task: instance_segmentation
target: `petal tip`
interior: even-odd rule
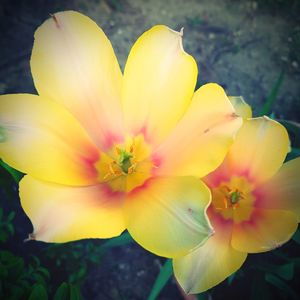
[[[24,243],[31,241],[36,240],[36,235],[33,233],[28,234],[28,236],[25,240],[24,238]]]

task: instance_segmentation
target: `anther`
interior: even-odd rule
[[[133,153],[134,149],[133,145],[131,145],[130,148],[130,153]]]
[[[115,150],[118,156],[119,155],[121,154],[121,149],[119,147],[115,147]]]

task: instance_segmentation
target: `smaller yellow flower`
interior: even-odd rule
[[[183,257],[174,259],[173,263],[175,276],[180,284],[187,293],[198,293],[206,291],[222,281],[240,268],[246,259],[248,253],[255,253],[268,251],[277,248],[289,240],[297,229],[300,218],[300,203],[299,199],[300,189],[300,157],[283,164],[284,160],[289,150],[289,138],[286,130],[281,124],[266,117],[246,119],[238,133],[235,141],[221,166],[204,178],[204,182],[212,189],[212,202],[207,212],[215,233],[205,244]],[[239,107],[235,110],[245,117],[250,117],[251,113],[245,104],[237,100]]]

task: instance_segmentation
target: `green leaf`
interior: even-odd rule
[[[281,279],[273,274],[268,273],[266,274],[265,275],[265,280],[272,285],[277,288],[284,292],[285,295],[289,297],[289,299],[298,299],[297,293],[291,288]]]
[[[8,232],[11,236],[14,235],[14,228],[13,224],[10,223],[5,226],[7,226],[7,230]]]
[[[48,270],[49,269],[47,269],[43,267],[40,267],[36,270],[43,275],[43,277],[48,279],[50,278],[50,274]]]
[[[300,230],[298,229],[295,233],[292,238],[293,240],[294,241],[298,244],[300,245]]]
[[[16,183],[20,183],[19,182],[24,175],[24,174],[18,171],[11,167],[3,161],[0,158],[0,165],[12,176]]]
[[[298,148],[299,151],[300,143],[300,123],[296,123],[298,122],[282,119],[277,119],[277,121],[281,123],[284,127],[285,126],[289,133],[293,138],[292,137],[293,144],[295,147],[299,147]],[[297,151],[297,148],[294,150]]]
[[[232,274],[227,278],[227,282],[229,286],[231,285],[233,281],[236,276],[236,272]]]
[[[0,242],[2,243],[6,242],[9,236],[7,232],[3,231],[0,231]]]
[[[80,267],[79,270],[77,270],[73,273],[69,275],[69,282],[73,283],[77,283],[81,281],[86,277],[87,273],[87,269],[86,265],[84,265]]]
[[[275,272],[276,272],[277,276],[278,275],[283,279],[288,280],[292,280],[294,276],[294,263],[292,262],[293,263],[288,263],[280,266],[276,268]]]
[[[165,263],[161,269],[156,279],[149,296],[148,299],[149,300],[155,300],[161,291],[167,283],[173,273],[172,265],[172,261],[171,259],[167,259]]]
[[[46,286],[46,283],[44,277],[38,273],[34,273],[33,276],[34,280],[35,278],[36,283],[40,284],[44,286]]]
[[[292,147],[292,150],[291,150],[294,155],[296,156],[300,156],[300,148],[298,148]]]
[[[126,232],[119,236],[114,238],[112,238],[105,242],[100,246],[100,250],[104,250],[103,251],[108,249],[111,248],[128,244],[134,241],[128,232],[126,230]]]
[[[13,220],[15,217],[15,212],[13,211],[11,211],[8,216],[7,218],[7,222],[9,222],[13,221]]]
[[[79,288],[77,285],[70,285],[70,300],[82,300],[82,296]]]
[[[250,297],[251,300],[267,300],[272,299],[271,294],[270,288],[269,286],[264,279],[264,277],[260,274],[262,273],[257,272],[257,276],[256,276],[253,278],[251,290]]]
[[[7,268],[9,273],[8,274],[8,275],[10,279],[15,281],[16,280],[21,276],[24,270],[24,265],[25,267],[24,260],[20,257],[13,257],[9,262],[8,260]]]
[[[205,292],[201,293],[196,295],[197,300],[205,300],[210,299],[207,295],[207,293]]]
[[[37,256],[33,255],[31,255],[31,258],[34,264],[34,266],[39,267],[40,265],[40,260]]]
[[[55,293],[53,300],[69,300],[70,298],[70,294],[69,285],[65,282],[63,282],[58,288]]]
[[[259,114],[261,116],[265,115],[269,115],[271,112],[272,107],[277,97],[278,93],[283,81],[284,77],[284,72],[282,71],[276,81],[271,91],[266,100],[262,109]]]
[[[48,297],[46,289],[40,284],[35,284],[33,287],[32,291],[28,299],[29,300],[48,300]]]

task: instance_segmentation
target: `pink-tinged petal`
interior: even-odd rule
[[[263,252],[275,249],[288,241],[297,229],[298,224],[296,215],[291,212],[282,210],[270,210],[254,208],[252,212],[251,220],[241,222],[234,225],[232,235],[232,247],[239,251],[253,253]]]
[[[221,282],[241,267],[247,257],[247,253],[240,252],[233,249],[231,245],[232,222],[226,221],[219,216],[212,212],[211,208],[208,209],[208,216],[215,231],[214,235],[209,238],[206,243],[185,256],[173,259],[173,264],[174,274],[177,280],[186,293],[201,293],[213,287]]]
[[[124,115],[129,131],[134,134],[145,133],[146,137],[152,144],[156,144],[163,140],[172,129],[184,113],[191,101],[196,83],[197,75],[197,65],[194,59],[183,50],[182,43],[182,32],[176,32],[165,26],[161,25],[157,25],[141,35],[132,48],[125,66],[122,99],[123,103]]]
[[[94,166],[99,157],[99,152],[86,133],[73,116],[61,106],[52,101],[47,100],[35,95],[23,94],[0,95],[0,158],[16,169],[40,179],[63,184],[74,185],[87,185],[97,183],[97,172]]]
[[[142,186],[135,189],[127,195],[124,207],[124,211],[127,229],[135,240],[143,247],[152,252],[158,255],[168,257],[176,257],[185,254],[193,248],[204,242],[212,234],[212,229],[208,220],[205,212],[210,200],[210,190],[199,180],[192,177],[175,177],[171,178],[153,178],[149,180]]]
[[[266,117],[260,117],[245,121],[242,127],[237,134],[234,144],[232,145],[224,163],[230,175],[243,176],[247,177],[252,181],[258,183],[264,182],[275,174],[281,166],[289,150],[289,138],[286,129],[279,123]]]
[[[122,75],[112,47],[110,42],[102,30],[89,18],[77,12],[70,11],[56,13],[39,27],[35,33],[35,39],[30,63],[35,86],[39,94],[62,104],[71,111],[81,123],[100,148],[105,149],[111,146],[114,141],[120,141],[122,136],[122,124],[120,99]]]
[[[156,174],[163,175],[192,176],[203,177],[220,165],[233,141],[234,135],[240,127],[243,120],[235,115],[234,110],[223,89],[216,84],[206,84],[199,89],[194,95],[192,103],[184,116],[177,126],[166,140],[155,152],[153,158],[157,166]]]
[[[292,211],[298,218],[298,222],[300,222],[300,201],[299,197],[300,193],[300,158],[297,158],[283,164],[278,173],[269,180],[258,187],[255,191],[256,200],[255,205],[256,207],[270,209],[279,209]]]
[[[47,242],[66,242],[86,238],[108,238],[118,236],[125,228],[122,210],[123,194],[110,191],[105,185],[98,185],[86,187],[71,187],[43,182],[35,179],[29,176],[25,176],[20,183],[20,193],[21,205],[33,224],[34,231],[30,236],[34,239]]]

